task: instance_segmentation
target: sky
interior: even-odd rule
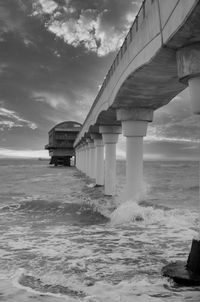
[[[140,6],[141,0],[0,0],[0,156],[20,156],[33,157],[48,156],[48,152],[43,150],[48,141],[48,131],[57,123],[68,120],[72,120],[83,123],[86,116],[96,96],[105,76],[131,25]],[[148,125],[148,132],[144,142],[144,157],[148,159],[199,159],[200,118],[192,114],[188,88],[165,106],[154,112],[154,121]],[[118,157],[125,157],[125,140],[121,136],[117,148]]]

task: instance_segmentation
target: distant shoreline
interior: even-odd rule
[[[144,159],[144,162],[200,162],[200,159],[194,158],[165,158],[161,159],[160,158],[156,159]],[[0,160],[27,160],[44,161],[50,161],[50,158],[36,157],[17,157],[7,156],[9,157],[4,156],[0,156]],[[124,158],[117,158],[117,161],[126,161],[126,159]]]

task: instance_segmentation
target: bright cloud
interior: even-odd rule
[[[128,12],[124,19],[123,29],[117,30],[114,25],[105,26],[104,22],[102,20],[105,14],[107,14],[107,10],[105,10],[98,12],[97,9],[87,9],[83,10],[79,13],[72,5],[72,2],[68,1],[65,2],[65,6],[59,12],[59,7],[53,0],[35,0],[33,7],[34,9],[33,15],[40,15],[41,17],[46,14],[51,15],[49,19],[45,24],[48,30],[53,33],[58,37],[63,39],[66,43],[75,47],[83,45],[89,51],[97,53],[98,56],[104,56],[111,52],[116,51],[121,45],[127,32],[135,17],[135,12]]]
[[[47,151],[43,150],[16,150],[0,148],[0,157],[12,157],[17,158],[15,157],[26,158],[38,158],[40,157],[45,158],[49,158],[48,153]]]
[[[177,137],[172,137],[158,136],[148,135],[148,136],[144,138],[144,141],[148,143],[148,142],[152,143],[150,142],[166,142],[183,143],[200,143],[200,139],[188,138],[181,137],[183,138]]]
[[[34,6],[35,12],[34,10],[34,15],[40,14],[44,13],[42,14],[52,14],[55,10],[57,8],[57,4],[54,1],[50,0],[37,0],[36,2],[35,0]]]
[[[76,47],[82,45],[84,45],[87,50],[94,52],[96,52],[98,56],[104,56],[111,52],[116,51],[120,47],[125,36],[125,32],[121,33],[115,32],[114,27],[109,28],[106,32],[100,28],[100,16],[96,17],[87,13],[89,12],[84,12],[79,18],[78,20],[72,18],[64,22],[57,21],[53,21],[48,27],[49,31],[53,32],[57,36],[63,38],[65,42]]]
[[[10,129],[16,127],[28,127],[34,130],[35,128],[36,130],[37,126],[36,124],[32,122],[22,118],[14,111],[12,111],[2,107],[0,107],[0,129],[2,132],[5,128]]]
[[[87,18],[83,13],[79,18],[78,20],[71,18],[65,22],[55,21],[49,24],[48,29],[59,37],[63,38],[65,42],[72,45],[76,47],[82,44],[89,50],[94,51],[96,52],[98,47],[97,44],[97,37],[95,36],[95,32],[98,25],[96,20],[93,20],[91,16],[88,14]]]
[[[34,100],[38,102],[42,102],[47,104],[51,106],[52,108],[56,109],[61,108],[67,110],[69,109],[69,103],[64,96],[59,95],[55,94],[45,93],[47,92],[40,92],[42,93],[35,92],[33,95]]]

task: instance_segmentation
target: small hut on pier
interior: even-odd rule
[[[45,147],[46,150],[49,150],[49,154],[51,158],[50,163],[50,164],[54,164],[56,166],[60,165],[65,166],[70,166],[71,158],[76,155],[75,154],[75,149],[74,151],[73,145],[77,135],[79,132],[82,126],[81,124],[73,121],[67,121],[60,123],[53,127],[49,132],[49,142]]]

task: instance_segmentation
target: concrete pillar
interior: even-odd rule
[[[86,173],[86,148],[85,144],[83,144],[82,153],[82,169],[83,173]]]
[[[92,138],[94,139],[95,151],[95,173],[96,185],[101,186],[105,185],[104,184],[104,146],[102,138],[102,135],[98,134],[92,134]]]
[[[80,165],[79,162],[80,164],[79,157],[80,154],[79,153],[79,148],[77,147],[75,151],[76,161],[76,167],[79,171],[80,167]]]
[[[143,187],[143,138],[146,134],[148,122],[152,121],[153,115],[153,111],[146,109],[139,109],[135,108],[135,109],[130,108],[129,110],[123,109],[119,109],[117,112],[117,116],[118,120],[121,120],[122,124],[122,130],[123,134],[126,138],[126,183],[125,188],[123,193],[123,197],[125,200],[134,199],[134,200],[138,199],[141,194]]]
[[[80,171],[81,169],[81,162],[80,153],[80,149],[78,149],[77,156],[77,166]]]
[[[89,162],[90,160],[89,167],[89,177],[91,178],[95,178],[95,173],[96,175],[95,170],[95,146],[93,141],[92,140],[88,143],[89,147]]]
[[[83,145],[80,146],[79,155],[79,166],[82,173],[83,171]]]
[[[193,112],[196,114],[200,114],[200,43],[196,43],[182,48],[177,51],[177,63],[179,80],[186,85],[188,85],[190,93]]]
[[[100,133],[101,133],[103,138],[103,142],[105,146],[105,194],[108,195],[115,195],[116,191],[116,144],[118,140],[118,136],[121,132],[121,127],[119,126],[100,126],[99,129]]]
[[[89,147],[87,142],[86,144],[86,148],[85,146],[86,150],[86,159],[85,172],[86,176],[89,176]]]

